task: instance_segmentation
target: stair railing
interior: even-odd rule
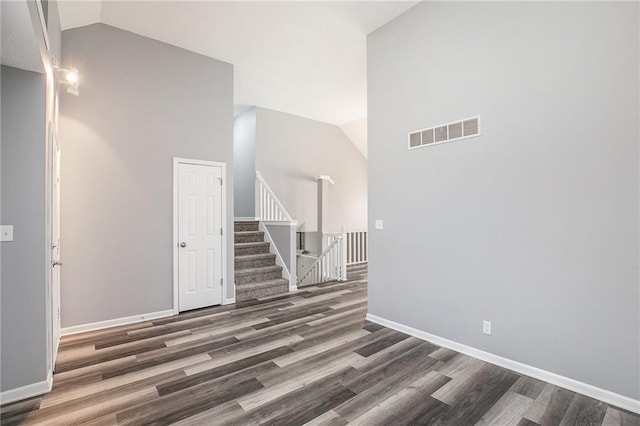
[[[368,260],[368,236],[367,231],[349,231],[345,232],[343,227],[341,232],[344,232],[345,244],[346,265],[352,265],[362,263],[366,263]],[[337,235],[341,235],[341,233],[323,233],[323,247],[326,247]]]
[[[351,265],[355,264],[368,262],[368,236],[367,231],[351,231],[346,234],[347,244],[347,265]]]
[[[301,277],[297,282],[299,286],[304,285],[309,285],[333,280],[344,281],[347,279],[346,256],[346,235],[344,229],[339,233],[324,233],[327,240],[327,246],[311,266]]]
[[[256,171],[255,185],[256,197],[256,219],[262,221],[292,221],[291,217],[264,179],[259,171]]]

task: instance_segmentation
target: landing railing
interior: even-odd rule
[[[301,278],[297,282],[298,286],[309,285],[333,280],[344,281],[347,279],[346,257],[346,243],[345,231],[339,233],[329,233],[325,234],[328,244],[326,248],[306,272],[302,274]]]
[[[347,248],[346,250],[347,254],[347,265],[351,265],[355,264],[368,262],[368,236],[367,231],[346,232]]]
[[[291,217],[264,179],[259,171],[256,171],[255,185],[256,197],[256,219],[262,221],[292,221]]]

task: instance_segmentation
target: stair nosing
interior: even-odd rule
[[[260,234],[264,234],[264,231],[234,231],[234,234],[239,235],[249,235]]]

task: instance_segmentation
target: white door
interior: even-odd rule
[[[178,289],[179,310],[181,311],[222,304],[223,277],[222,272],[223,227],[222,222],[222,168],[217,166],[186,164],[180,163],[178,167],[178,282]]]

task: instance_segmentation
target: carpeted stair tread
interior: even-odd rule
[[[236,261],[243,261],[260,259],[269,258],[274,258],[275,260],[276,255],[271,253],[263,253],[259,254],[241,255],[236,255],[235,258]]]
[[[236,243],[234,244],[235,248],[255,247],[265,246],[269,246],[271,244],[268,242],[245,242],[243,243]]]
[[[241,256],[259,254],[265,254],[270,253],[270,242],[248,242],[246,243],[235,243],[234,248],[234,253],[236,257]]]
[[[268,252],[266,253],[260,253],[237,255],[235,257],[235,266],[236,270],[240,270],[261,267],[270,266],[274,266],[276,263],[276,255]]]
[[[285,279],[282,278],[278,279],[271,280],[258,282],[254,283],[242,284],[236,286],[236,292],[239,293],[247,292],[247,291],[255,289],[262,289],[269,288],[282,285],[286,285],[288,287],[289,282]]]
[[[259,222],[255,221],[239,221],[234,223],[234,230],[237,231],[258,231],[259,229]]]
[[[236,231],[234,234],[234,243],[261,242],[264,242],[264,231]]]
[[[277,271],[281,271],[283,267],[275,265],[274,266],[270,266],[251,268],[236,270],[235,273],[236,277],[256,274],[272,272]]]

